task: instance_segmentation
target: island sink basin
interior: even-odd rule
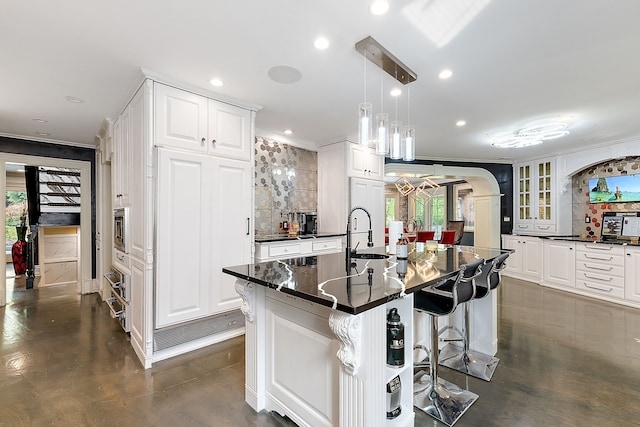
[[[367,253],[356,253],[351,255],[351,258],[362,259],[384,259],[389,258],[389,256],[385,254]]]

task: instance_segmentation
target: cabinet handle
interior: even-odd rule
[[[250,218],[247,218],[247,230],[246,235],[250,235]]]
[[[598,287],[589,285],[588,283],[584,282],[585,287],[598,290],[608,292],[610,292],[614,289],[612,288],[605,289]]]
[[[119,255],[121,254],[116,253],[116,257],[121,261],[124,261],[125,258],[124,255]]]
[[[357,222],[357,218],[358,217],[354,218],[354,230],[357,230],[358,229]]]
[[[607,258],[608,257],[604,257],[590,256],[590,255],[585,253],[584,256],[585,258],[590,259],[606,261],[610,261],[613,260],[613,257],[611,256]]]
[[[610,266],[608,267],[602,267],[592,266],[586,263],[584,263],[585,268],[593,269],[597,270],[606,271],[610,271],[614,268]]]
[[[538,226],[538,228],[543,230],[547,230],[551,227],[550,226],[542,227],[543,226]]]
[[[595,280],[606,281],[610,281],[613,279],[610,277],[605,279],[605,278],[594,277],[587,274],[588,273],[583,273],[586,278],[594,279]]]
[[[211,143],[212,143],[212,146],[216,146],[215,145],[217,141],[214,139],[213,139]]]
[[[574,248],[570,247],[569,250],[572,251],[573,249]]]
[[[625,254],[629,257],[632,255],[629,253]]]
[[[600,250],[611,251],[613,247],[609,245],[599,245],[593,246],[585,245],[585,247],[591,249]]]
[[[204,139],[203,137],[201,140],[201,146],[204,146],[206,141],[205,137]]]

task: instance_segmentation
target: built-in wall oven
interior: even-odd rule
[[[103,276],[111,286],[111,296],[106,300],[113,318],[117,319],[124,331],[129,333],[131,319],[129,303],[130,299],[130,275],[124,274],[116,268],[112,267],[111,271]]]
[[[114,210],[114,223],[113,234],[114,232],[113,241],[114,247],[118,250],[125,253],[129,253],[129,229],[128,231],[129,223],[129,215],[128,208],[120,208]]]

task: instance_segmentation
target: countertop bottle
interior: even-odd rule
[[[298,235],[299,231],[299,222],[297,218],[297,210],[294,210],[293,219],[291,226],[289,230],[289,237],[295,237]]]
[[[404,235],[400,235],[400,237],[396,244],[396,257],[400,259],[406,259],[408,256],[408,241]]]

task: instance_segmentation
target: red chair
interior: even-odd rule
[[[455,239],[456,231],[454,230],[442,230],[441,235],[439,242],[441,244],[447,244],[451,245],[455,244]]]
[[[388,244],[389,242],[389,228],[387,227],[385,227],[385,244]]]
[[[429,240],[434,240],[435,231],[418,231],[417,233],[417,237],[416,241],[419,242],[423,242],[423,243]]]

